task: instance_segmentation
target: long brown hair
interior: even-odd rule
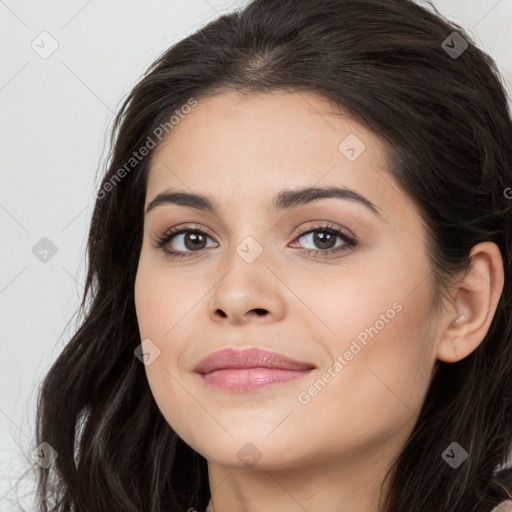
[[[334,102],[385,141],[392,175],[419,207],[427,230],[433,284],[440,297],[455,277],[468,268],[470,248],[483,241],[496,242],[504,258],[505,286],[489,331],[479,348],[458,363],[439,362],[414,430],[389,473],[389,493],[381,498],[383,512],[486,512],[507,496],[507,483],[500,482],[495,472],[506,464],[512,441],[512,122],[504,86],[492,58],[476,47],[464,29],[445,20],[432,6],[422,7],[408,0],[255,0],[242,9],[225,14],[168,49],[150,68],[123,103],[112,128],[111,156],[97,196],[88,239],[88,271],[81,309],[83,321],[46,376],[39,392],[36,443],[47,442],[59,455],[49,468],[38,468],[39,510],[66,512],[159,512],[204,510],[210,496],[206,460],[185,444],[165,421],[152,396],[143,366],[133,352],[141,344],[134,304],[134,283],[143,235],[143,210],[150,157],[134,159],[133,153],[159,139],[155,135],[183,105],[232,89],[253,93],[280,90],[314,92]],[[440,456],[454,440],[468,452],[468,459],[454,471]]]

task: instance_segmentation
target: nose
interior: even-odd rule
[[[265,263],[264,258],[261,257],[249,264],[235,253],[229,260],[227,267],[228,271],[221,276],[213,287],[208,304],[208,312],[212,321],[217,322],[238,325],[253,321],[264,322],[279,321],[285,313],[285,301],[282,295],[282,287],[274,272]]]

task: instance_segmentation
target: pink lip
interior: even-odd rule
[[[226,389],[232,391],[250,391],[265,386],[294,380],[302,378],[316,368],[314,364],[297,361],[281,354],[256,348],[245,349],[240,351],[228,348],[214,352],[201,361],[195,369],[202,377],[206,384],[218,389]]]

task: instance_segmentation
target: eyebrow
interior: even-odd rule
[[[351,189],[332,186],[328,187],[309,187],[297,189],[280,191],[275,197],[267,209],[272,214],[284,210],[291,209],[303,205],[305,205],[317,200],[331,198],[354,201],[364,206],[380,217],[380,208],[367,199]],[[174,204],[210,212],[216,215],[219,213],[219,207],[213,196],[209,196],[197,194],[176,190],[169,190],[160,193],[150,202],[145,212],[145,215],[157,207],[166,204]]]

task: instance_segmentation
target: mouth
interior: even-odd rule
[[[285,383],[297,380],[303,378],[311,373],[314,369],[304,370],[287,370],[257,367],[258,368],[226,369],[213,371],[205,374],[201,374],[203,381],[210,387],[220,390],[225,390],[235,392],[248,392],[273,385]]]
[[[228,348],[213,353],[206,357],[195,369],[207,386],[217,390],[233,392],[247,392],[274,385],[288,383],[306,377],[317,367],[313,364],[298,361],[287,357],[282,354],[256,348],[245,349],[240,351]]]

